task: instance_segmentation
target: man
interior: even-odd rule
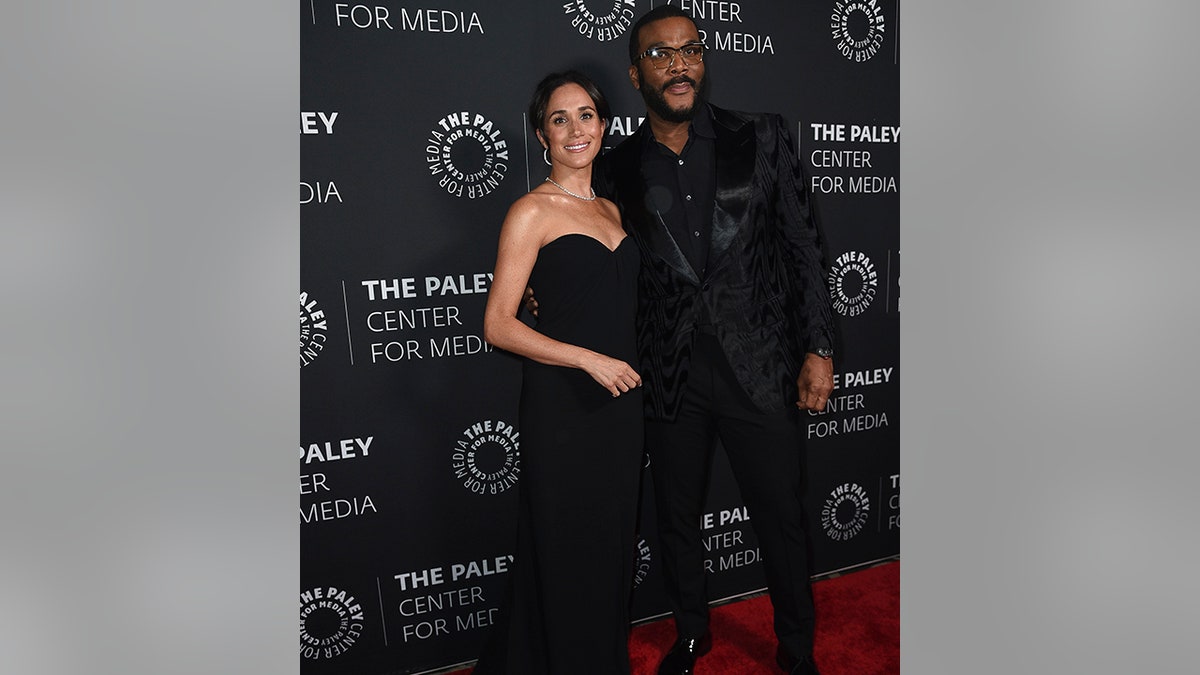
[[[665,5],[650,11],[631,28],[629,79],[646,100],[647,120],[634,134],[597,161],[596,189],[620,205],[625,226],[638,243],[643,261],[639,282],[638,343],[647,412],[646,437],[654,482],[666,584],[678,638],[658,668],[659,675],[688,675],[711,646],[700,523],[716,436],[721,438],[760,542],[778,639],[777,661],[786,673],[817,674],[812,657],[814,616],[807,558],[807,537],[801,499],[802,470],[799,410],[822,410],[833,387],[833,322],[817,230],[787,130],[779,116],[726,111],[704,101],[705,51],[693,20],[677,7]]]

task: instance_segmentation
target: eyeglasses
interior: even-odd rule
[[[677,48],[663,46],[659,47],[652,47],[639,55],[639,59],[648,58],[655,69],[665,69],[672,66],[677,53],[685,65],[694,65],[702,63],[705,47],[702,43],[692,42]]]

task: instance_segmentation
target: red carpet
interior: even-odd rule
[[[815,657],[823,675],[885,675],[899,673],[899,562],[894,562],[815,583],[813,588],[818,620],[815,638]],[[772,607],[768,597],[761,596],[713,608],[709,620],[715,638],[712,651],[697,663],[698,675],[761,675],[781,672],[774,662],[776,644],[772,627]],[[653,675],[659,661],[674,639],[673,622],[668,619],[634,628],[630,642],[632,675]]]
[[[899,562],[893,562],[814,583],[813,589],[817,613],[815,657],[823,675],[890,675],[899,673]],[[712,651],[697,663],[698,675],[756,675],[781,673],[774,661],[776,645],[772,627],[772,606],[766,595],[713,608],[709,617],[715,641]],[[668,618],[633,628],[630,642],[632,675],[654,675],[657,664],[674,639],[673,622]],[[465,675],[470,670],[461,670],[453,675]]]

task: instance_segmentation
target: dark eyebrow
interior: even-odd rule
[[[678,47],[672,47],[664,41],[660,41],[649,45],[646,50],[658,47],[668,47],[673,49],[677,49],[691,45],[703,45],[703,41],[698,39],[693,40],[689,40]]]
[[[548,113],[548,116],[551,116],[559,114],[565,114],[567,111],[564,109],[560,109]],[[590,110],[594,112],[595,108],[590,105],[578,107],[578,110],[583,111]]]

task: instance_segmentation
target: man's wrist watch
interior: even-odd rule
[[[825,359],[829,359],[833,357],[834,352],[832,348],[826,347],[819,347],[811,351],[815,354],[820,357]]]

